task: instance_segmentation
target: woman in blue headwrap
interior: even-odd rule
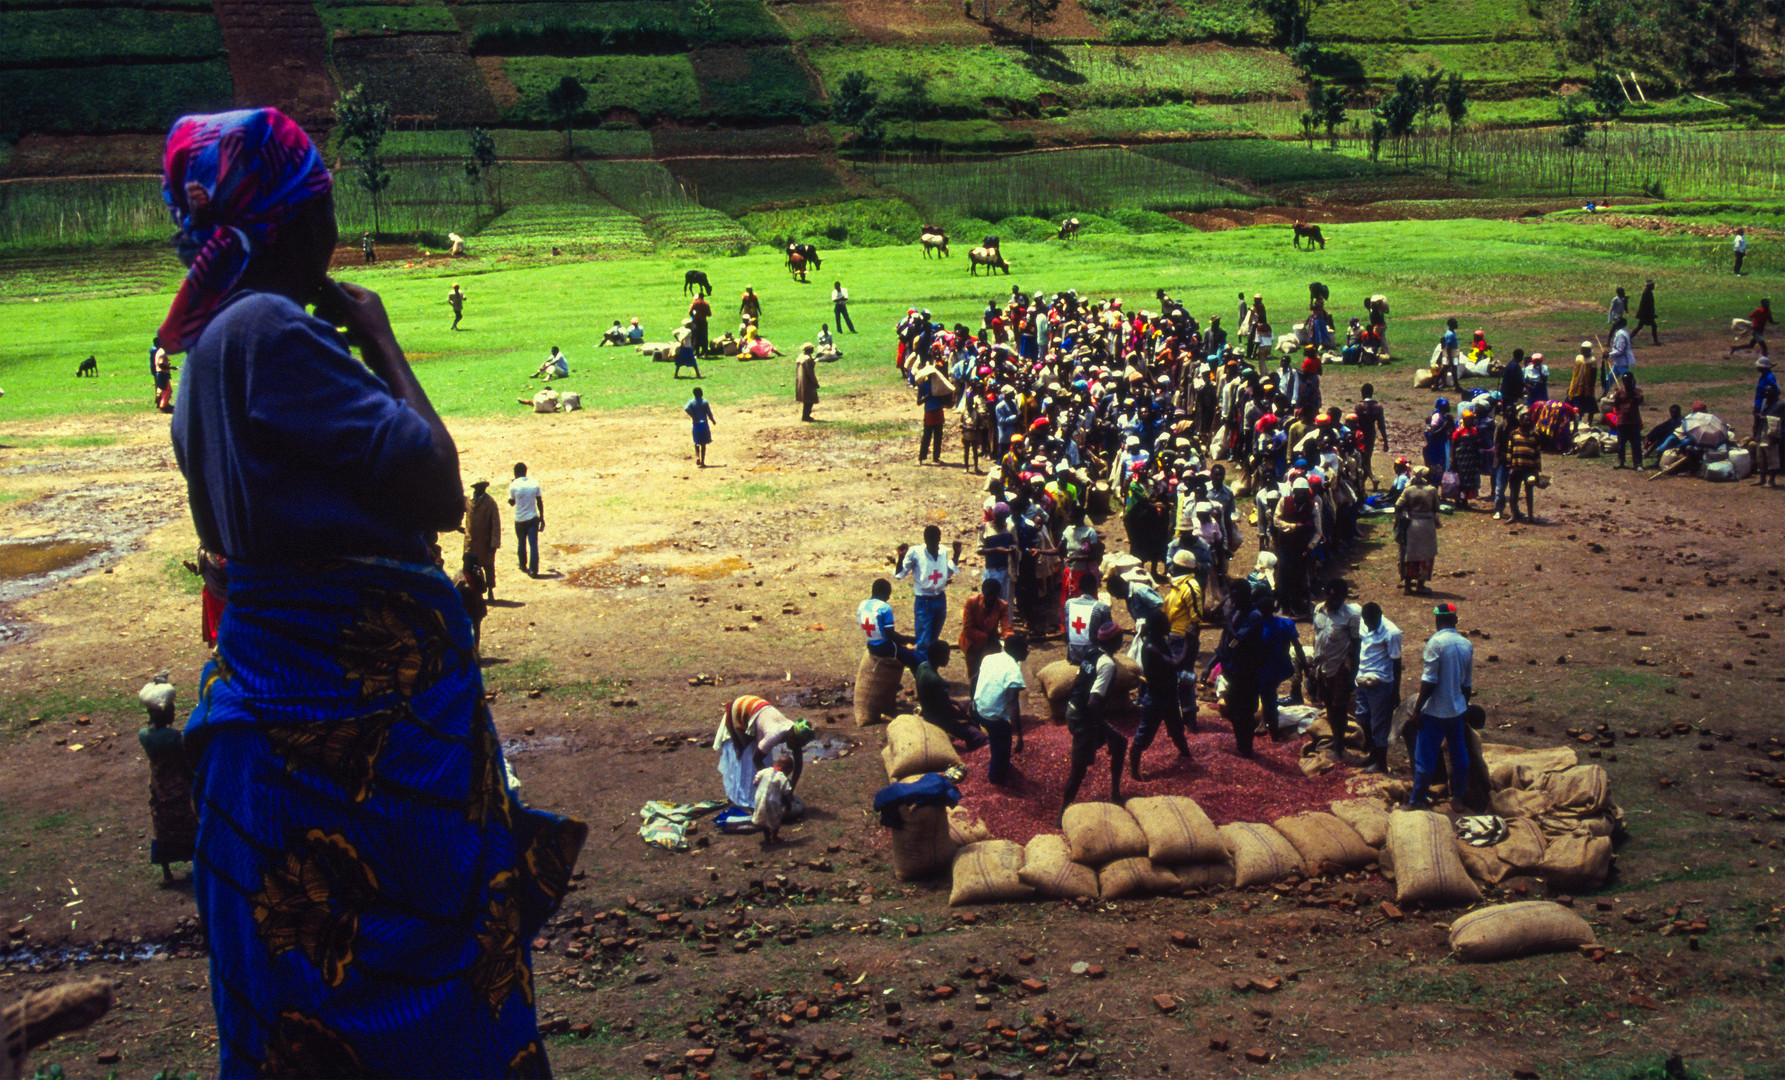
[[[522,806],[507,786],[497,734],[483,697],[470,623],[448,579],[433,565],[426,533],[455,527],[463,509],[455,445],[403,357],[377,295],[326,277],[337,238],[329,174],[305,132],[275,109],[181,118],[169,133],[164,190],[188,270],[160,336],[187,356],[172,431],[200,542],[230,562],[229,600],[184,738],[197,775],[197,899],[208,935],[223,1076],[540,1076],[550,1072],[537,1031],[528,943],[561,898],[587,828]]]

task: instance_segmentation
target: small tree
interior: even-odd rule
[[[852,70],[843,76],[832,95],[832,110],[836,121],[858,129],[863,122],[880,104],[880,96],[873,88],[873,80],[859,70]]]
[[[356,182],[371,198],[374,217],[373,234],[381,233],[381,203],[383,194],[393,179],[382,163],[381,146],[389,125],[389,107],[387,103],[368,99],[361,84],[343,92],[335,105],[334,118],[341,135],[343,151],[355,160],[358,168]]]
[[[916,124],[928,107],[928,74],[919,72],[903,72],[895,78],[892,93],[884,99],[884,103],[893,114],[908,122],[908,137],[914,138]]]
[[[575,117],[588,102],[589,93],[577,78],[566,74],[556,86],[547,91],[545,101],[547,112],[555,121],[563,124],[565,135],[565,154],[567,160],[573,160],[573,126]]]
[[[1323,119],[1326,106],[1326,87],[1317,79],[1312,79],[1309,83],[1305,101],[1306,108],[1299,118],[1309,150],[1313,147],[1314,135]]]
[[[1061,0],[1015,0],[1015,6],[1021,19],[1028,24],[1028,51],[1033,55],[1036,32],[1039,26],[1052,23],[1057,17]]]
[[[1602,137],[1602,198],[1609,194],[1610,152],[1610,123],[1619,117],[1629,103],[1620,80],[1609,70],[1601,69],[1587,85],[1585,92],[1592,102],[1594,111],[1599,121]]]
[[[1429,131],[1432,123],[1443,107],[1443,86],[1445,73],[1442,69],[1428,62],[1425,76],[1415,77],[1419,108],[1425,122],[1425,130]]]
[[[1320,120],[1329,139],[1329,149],[1337,151],[1337,128],[1344,122],[1349,104],[1349,93],[1342,84],[1326,88],[1323,98]]]
[[[1378,162],[1382,143],[1387,134],[1388,129],[1386,123],[1377,116],[1372,121],[1369,134],[1370,149],[1369,153],[1371,162]]]
[[[468,182],[482,185],[486,204],[492,209],[501,210],[499,161],[494,140],[488,131],[480,127],[473,127],[469,137],[469,156],[464,165],[465,174]]]
[[[1412,75],[1403,74],[1397,79],[1393,92],[1379,102],[1374,112],[1384,127],[1385,136],[1396,141],[1400,146],[1401,156],[1405,157],[1405,140],[1410,134],[1420,114],[1422,106],[1421,82]]]
[[[1456,141],[1459,129],[1467,115],[1469,106],[1469,95],[1464,79],[1459,73],[1452,73],[1447,80],[1443,95],[1443,104],[1449,123],[1449,163],[1447,167],[1447,179],[1453,176],[1456,152]]]
[[[1559,118],[1561,123],[1560,140],[1562,147],[1569,149],[1580,149],[1585,147],[1590,129],[1590,113],[1573,97],[1562,97],[1559,103]],[[1575,154],[1565,155],[1566,169],[1566,190],[1569,195],[1574,193]]]

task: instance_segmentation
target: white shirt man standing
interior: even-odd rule
[[[509,487],[509,504],[515,508],[513,521],[517,539],[517,551],[520,569],[530,577],[536,577],[538,573],[538,534],[545,527],[543,499],[539,482],[528,476],[526,463],[515,463],[514,478]]]
[[[1396,625],[1385,617],[1379,604],[1372,602],[1362,606],[1357,662],[1355,719],[1364,733],[1369,761],[1361,771],[1368,773],[1386,773],[1388,748],[1392,735],[1392,717],[1401,700],[1402,658],[1402,633]]]
[[[1471,770],[1463,717],[1472,693],[1473,645],[1457,630],[1458,614],[1456,604],[1443,603],[1434,608],[1436,631],[1428,641],[1423,656],[1423,671],[1417,710],[1419,726],[1414,753],[1414,781],[1408,805],[1428,809],[1430,805],[1428,788],[1442,749],[1448,744],[1450,759],[1449,777],[1452,800],[1462,800]]]

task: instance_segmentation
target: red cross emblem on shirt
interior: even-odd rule
[[[929,583],[933,585],[937,584],[943,577],[942,572],[938,570],[932,570],[928,576]]]
[[[1076,616],[1072,623],[1072,629],[1077,633],[1082,635],[1087,627],[1087,624],[1082,616]]]
[[[875,629],[875,621],[871,618],[864,618],[861,625],[862,628],[866,634],[872,634]]]

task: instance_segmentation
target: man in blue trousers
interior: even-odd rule
[[[923,534],[924,546],[915,550],[904,544],[899,546],[895,560],[898,578],[911,577],[914,588],[914,639],[912,647],[919,655],[923,655],[931,642],[939,639],[948,615],[946,588],[958,569],[961,543],[956,541],[951,555],[940,548],[941,532],[937,525],[926,526]]]
[[[1422,809],[1430,807],[1429,786],[1443,749],[1448,744],[1450,759],[1448,774],[1452,800],[1463,800],[1471,769],[1463,719],[1472,695],[1473,645],[1456,629],[1458,618],[1456,605],[1445,603],[1433,608],[1436,630],[1424,649],[1422,681],[1416,710],[1419,724],[1414,751],[1414,781],[1408,805]]]

